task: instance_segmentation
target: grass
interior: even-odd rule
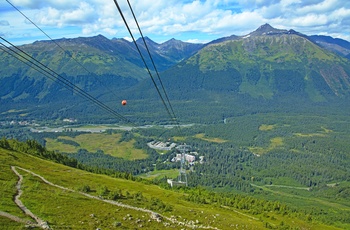
[[[295,136],[300,137],[324,137],[327,135],[320,133],[294,133]]]
[[[48,138],[46,138],[46,145],[47,149],[55,151],[70,153],[73,153],[77,151],[79,149],[73,145],[65,144],[54,139]]]
[[[314,133],[294,133],[295,136],[300,137],[326,137],[328,133],[329,134],[333,133],[333,130],[325,128],[326,127],[321,126],[321,131],[318,131]]]
[[[326,127],[321,126],[321,130],[322,129],[324,133],[332,133],[333,131],[333,130],[325,128]]]
[[[195,136],[196,138],[204,140],[209,142],[220,143],[224,143],[228,141],[220,138],[216,138],[206,137],[204,133],[199,133],[201,134],[196,134]]]
[[[137,219],[142,218],[142,213],[137,211],[113,206],[94,199],[90,199],[74,192],[69,192],[44,184],[37,178],[30,176],[27,173],[24,183],[26,190],[24,191],[23,200],[27,201],[27,207],[34,213],[40,213],[41,218],[47,220],[52,227],[57,228],[88,229],[95,229],[97,228],[112,229],[114,222],[123,222],[123,227],[130,228],[134,225],[133,221],[121,219],[128,214]],[[36,202],[44,198],[45,197],[45,202]],[[50,193],[50,197],[46,195]]]
[[[177,136],[173,137],[173,140],[177,142],[181,142],[186,140],[186,138],[184,137]]]
[[[50,150],[55,150],[55,151],[72,153],[76,152],[80,149],[85,149],[91,152],[95,152],[101,150],[105,153],[117,157],[119,157],[130,160],[139,159],[145,159],[148,155],[143,150],[139,149],[135,149],[133,146],[135,139],[128,142],[123,142],[119,143],[120,138],[122,134],[111,134],[111,135],[103,133],[90,133],[88,134],[82,134],[78,136],[74,137],[62,136],[58,137],[61,139],[71,140],[79,144],[81,146],[75,146],[63,143],[56,140],[57,139],[46,138],[46,147]]]
[[[160,179],[165,177],[170,178],[176,178],[179,174],[179,170],[177,169],[172,169],[168,170],[160,170],[152,171],[148,173],[144,174],[141,174],[139,177],[146,179],[151,179],[149,180],[156,179]]]
[[[293,204],[299,208],[310,209],[317,207],[321,209],[334,211],[339,210],[350,211],[350,207],[347,205],[319,198],[314,197],[313,193],[301,187],[297,187],[289,186],[291,187],[277,186],[261,186],[253,185],[271,194],[266,197],[270,196],[271,200],[279,200],[283,201],[287,203]]]
[[[160,188],[154,185],[114,178],[103,175],[99,175],[68,167],[57,164],[24,154],[0,149],[0,180],[1,184],[0,189],[1,199],[0,210],[22,218],[27,218],[15,204],[12,200],[13,196],[16,192],[14,187],[17,181],[17,177],[10,169],[11,164],[17,166],[17,170],[24,178],[22,187],[23,191],[21,199],[25,206],[42,219],[46,220],[52,229],[112,229],[120,223],[122,229],[130,229],[139,228],[142,223],[142,229],[165,229],[164,223],[169,223],[168,228],[183,229],[184,226],[173,224],[166,220],[159,223],[150,219],[149,214],[141,211],[114,205],[99,199],[92,199],[76,192],[77,188],[82,185],[88,185],[91,189],[90,195],[96,195],[101,186],[106,186],[111,191],[121,190],[123,194],[130,193],[129,197],[117,201],[139,207],[146,207],[148,203],[144,200],[149,200],[154,197],[171,206],[173,210],[159,213],[167,217],[174,216],[177,220],[186,221],[190,220],[197,221],[201,224],[222,229],[265,229],[264,225],[268,222],[272,225],[277,225],[282,222],[291,226],[296,226],[309,229],[337,229],[320,224],[304,222],[296,218],[275,214],[272,219],[269,215],[265,216],[254,215],[233,209],[218,206],[192,203],[184,199],[185,194]],[[47,180],[55,184],[75,190],[75,191],[68,191],[46,184],[39,178],[19,168],[19,166],[42,176]],[[0,216],[0,226],[6,226],[10,229],[19,229],[25,226]],[[139,200],[131,197],[140,192],[144,198]]]
[[[259,128],[260,131],[268,131],[272,130],[277,126],[275,125],[270,125],[262,124]]]
[[[96,200],[85,197],[77,193],[64,191],[64,190],[45,184],[40,179],[29,174],[21,170],[17,170],[24,176],[24,191],[21,200],[30,210],[41,218],[47,220],[52,228],[94,229],[98,228],[111,229],[114,222],[122,222],[122,226],[126,228],[134,228],[136,219],[142,219],[143,229],[162,229],[164,225],[154,221],[148,222],[149,216],[147,213],[115,206]],[[242,220],[239,215],[231,215],[228,211],[217,209],[203,205],[196,205],[196,207],[183,199],[183,195],[172,191],[161,189],[159,187],[126,180],[112,178],[102,175],[97,175],[59,165],[25,155],[21,156],[16,153],[20,162],[13,160],[7,161],[7,164],[19,165],[45,177],[47,180],[65,187],[76,189],[77,183],[90,186],[92,191],[97,191],[102,185],[107,186],[109,190],[113,191],[120,188],[124,193],[127,191],[131,194],[142,192],[143,196],[147,198],[156,197],[165,202],[169,203],[174,207],[174,211],[168,213],[164,213],[166,216],[179,215],[187,219],[199,220],[204,224],[213,224],[223,227],[229,223],[220,223],[224,218],[228,218],[233,221],[241,224],[252,225],[248,220]],[[11,202],[12,196],[15,192],[13,188],[5,187],[1,186],[1,194],[7,194],[8,203],[0,205],[0,210],[5,210],[14,215],[23,215],[16,205]],[[5,172],[15,182],[16,177],[11,175],[12,173],[9,167],[1,167],[1,179],[6,180]],[[142,202],[126,199],[120,201],[133,205],[144,206]],[[122,219],[130,213],[134,220],[124,220]],[[2,151],[0,156],[2,159],[5,154],[10,154],[6,151]],[[215,214],[220,215],[214,220],[218,223],[213,223]],[[255,223],[258,227],[261,223],[257,222]]]
[[[24,225],[20,223],[16,223],[16,222],[10,220],[10,219],[0,216],[0,228],[3,230],[22,230],[24,229]]]
[[[283,138],[281,137],[275,137],[271,139],[270,138],[270,143],[268,147],[248,147],[248,148],[252,153],[260,155],[267,153],[279,147],[282,147],[283,145]]]

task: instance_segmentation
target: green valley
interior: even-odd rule
[[[19,47],[51,69],[46,75],[11,54],[5,45],[0,52],[0,196],[0,229],[46,228],[59,229],[293,229],[350,229],[350,117],[350,61],[346,57],[348,50],[339,50],[340,45],[349,43],[318,36],[308,36],[292,30],[276,29],[266,24],[244,36],[230,36],[204,44],[192,44],[172,39],[160,45],[146,38],[160,71],[158,79],[149,78],[156,70],[145,68],[133,44],[124,39],[108,39],[101,35],[84,38],[65,38],[54,40],[65,49],[64,53],[50,41],[40,41]],[[142,53],[148,49],[138,39]],[[25,209],[34,213],[30,218]]]

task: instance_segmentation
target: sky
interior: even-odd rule
[[[350,0],[344,0],[218,0],[129,0],[142,31],[143,35],[158,43],[162,43],[172,38],[193,43],[206,43],[219,38],[232,35],[245,35],[255,30],[261,25],[268,23],[272,26],[279,29],[293,29],[307,35],[326,35],[350,41]],[[64,38],[88,37],[100,34],[108,38],[121,38],[130,39],[130,35],[123,21],[113,0],[0,0],[0,36],[17,45],[26,44],[39,40],[50,40],[47,36],[36,27],[31,21],[53,39]],[[136,39],[140,37],[130,11],[127,0],[117,0],[130,27]],[[20,10],[25,16],[16,10],[11,4]]]

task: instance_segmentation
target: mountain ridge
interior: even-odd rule
[[[213,43],[205,47],[180,66],[191,65],[200,72],[195,75],[210,74],[205,79],[212,79],[210,85],[215,85],[220,75],[222,76],[226,75],[225,81],[233,81],[230,88],[226,88],[238,93],[249,94],[250,96],[257,97],[261,96],[266,99],[271,99],[275,96],[280,95],[286,95],[290,93],[301,93],[312,101],[326,101],[333,96],[348,97],[350,90],[349,78],[350,72],[348,60],[339,56],[335,53],[326,50],[309,40],[307,36],[292,31],[274,29],[270,25],[266,24],[246,36],[235,37],[217,43]],[[168,75],[177,75],[173,72]],[[176,84],[174,79],[171,84]],[[207,87],[213,88],[207,84]],[[182,71],[178,69],[176,71]]]
[[[198,101],[207,100],[215,93],[219,101],[227,101],[227,94],[231,98],[242,97],[246,100],[257,100],[261,99],[275,101],[281,98],[300,98],[307,101],[319,103],[348,98],[350,94],[350,68],[349,60],[338,54],[327,50],[305,35],[292,30],[276,29],[268,24],[264,24],[252,32],[244,36],[231,36],[218,39],[206,44],[193,44],[171,39],[163,43],[159,44],[145,37],[150,52],[168,92],[177,100],[184,98],[191,98]],[[138,100],[146,100],[154,95],[154,85],[152,85],[144,65],[134,44],[124,39],[108,39],[101,35],[93,37],[55,40],[68,49],[64,52],[56,47],[49,41],[36,42],[30,45],[20,47],[51,68],[58,71],[83,89],[109,101],[115,100],[103,85],[107,85],[117,93],[118,97],[131,98]],[[5,54],[0,54],[6,56],[0,62],[0,84],[6,86],[0,93],[0,97],[3,103],[5,111],[19,103],[46,103],[54,101],[58,103],[63,103],[62,97],[69,101],[76,101],[74,93],[41,76],[36,71],[24,66],[17,60],[11,59]],[[137,43],[144,58],[148,55],[142,39],[137,39]],[[70,59],[74,58],[92,72],[86,73]],[[152,72],[154,71],[150,60],[146,58],[146,62]],[[330,43],[338,40],[326,40]]]

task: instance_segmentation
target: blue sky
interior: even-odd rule
[[[203,43],[226,36],[235,35],[245,35],[256,29],[261,25],[267,23],[278,29],[292,29],[308,35],[328,35],[350,41],[350,1],[346,0],[241,0],[199,0],[195,1],[183,0],[129,0],[134,10],[144,35],[159,43],[164,42],[172,38],[188,42]],[[113,0],[87,0],[83,1],[71,0],[0,0],[0,35],[17,45],[31,43],[37,40],[49,40],[46,36],[7,2],[9,1],[24,13],[53,39],[62,38],[86,37],[101,34],[109,38],[131,38],[121,19]],[[117,0],[121,7],[136,38],[139,37],[126,0]]]

